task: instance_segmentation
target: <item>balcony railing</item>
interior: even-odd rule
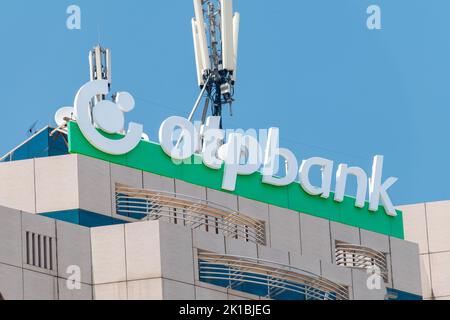
[[[385,254],[376,250],[361,246],[349,244],[341,242],[336,242],[335,255],[336,259],[336,263],[338,266],[361,269],[372,269],[375,267],[379,268],[382,276],[385,282],[388,282],[389,276],[387,259]]]
[[[179,225],[185,226],[195,230],[200,230],[222,235],[229,238],[239,239],[257,244],[266,245],[266,232],[265,223],[247,216],[241,213],[215,203],[209,201],[197,199],[189,196],[158,191],[132,188],[120,184],[116,184],[116,212],[121,218],[129,221],[146,220],[160,220]]]
[[[276,300],[349,300],[349,295],[348,288],[309,272],[289,266],[264,260],[252,258],[227,255],[215,254],[201,251],[198,253],[200,281],[205,282],[239,291],[243,291],[254,295],[261,296]]]

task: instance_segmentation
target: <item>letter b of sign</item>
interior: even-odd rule
[[[67,19],[66,23],[67,29],[72,30],[80,30],[81,28],[81,10],[79,6],[75,5],[70,5],[67,9],[66,13],[70,15]]]
[[[370,5],[367,9],[367,14],[371,15],[367,18],[367,28],[370,30],[380,30],[382,29],[381,20],[381,8],[377,5]]]

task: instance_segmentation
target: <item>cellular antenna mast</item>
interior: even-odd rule
[[[111,71],[111,53],[110,49],[103,48],[99,45],[96,45],[89,53],[90,77],[90,81],[101,80],[107,80],[109,85],[109,89],[111,89],[112,72]],[[94,104],[101,101],[106,98],[103,96],[97,96],[94,102]]]
[[[240,17],[239,13],[233,13],[233,9],[232,0],[194,0],[195,18],[192,19],[192,24],[198,82],[201,92],[189,117],[189,121],[193,121],[194,116],[202,101],[204,100],[204,107],[202,115],[202,124],[204,124],[208,113],[209,105],[211,104],[212,115],[222,117],[223,109],[225,105],[229,105],[231,115],[233,115],[232,105],[234,101],[234,93],[235,87],[239,31]]]

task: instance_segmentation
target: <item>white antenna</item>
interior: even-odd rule
[[[198,84],[202,91],[199,96],[190,115],[190,120],[192,121],[202,99],[205,98],[205,103],[202,118],[202,123],[205,122],[207,110],[211,101],[212,103],[212,115],[221,117],[223,105],[229,104],[231,113],[232,113],[232,108],[237,67],[239,29],[240,23],[240,17],[238,13],[233,14],[233,5],[232,0],[194,0],[194,5],[195,17],[192,21],[192,25]]]
[[[203,54],[203,50],[200,45],[200,40],[198,28],[195,19],[192,19],[193,39],[194,43],[195,55],[197,69],[198,85],[202,87],[205,83],[203,76],[207,69],[204,64]]]
[[[111,57],[111,53],[109,49],[102,48],[100,45],[96,45],[89,53],[90,77],[90,81],[101,80],[108,80],[109,87],[111,87],[112,80]],[[97,96],[96,103],[105,99],[105,97],[103,96]]]
[[[221,0],[221,25],[222,47],[222,51],[223,69],[230,71],[235,71],[234,50],[233,29],[233,23],[232,0]]]
[[[211,64],[208,47],[206,35],[206,30],[204,17],[203,13],[202,0],[194,0],[194,4],[195,14],[196,18],[192,21],[196,26],[196,32],[194,32],[194,37],[198,43],[199,57],[202,63],[201,66],[203,68],[199,70],[203,77],[204,72],[211,68]]]
[[[234,69],[235,67],[233,74],[233,81],[236,81],[237,68],[238,54],[239,41],[240,21],[240,15],[239,13],[235,13],[233,17],[233,37],[234,45]]]
[[[89,69],[90,81],[103,80],[107,80],[108,82],[109,89],[111,89],[112,72],[111,61],[111,50],[104,48],[97,44],[89,53]],[[57,131],[61,132],[61,129],[66,126],[68,121],[76,120],[75,112],[73,107],[62,107],[56,113],[54,119],[58,127],[50,134],[52,135]],[[94,119],[93,109],[99,102],[104,101],[106,97],[102,95],[98,95],[92,99],[90,107],[91,107],[91,118]],[[118,94],[113,97],[123,100],[129,98],[125,95],[120,96]],[[131,102],[122,105],[134,105],[134,101],[129,101]]]

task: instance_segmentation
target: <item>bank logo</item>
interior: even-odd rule
[[[132,111],[135,106],[135,101],[131,94],[124,92],[120,92],[115,95],[114,101],[105,100],[102,98],[109,94],[109,86],[107,80],[95,80],[87,83],[79,90],[75,98],[73,114],[81,131],[89,143],[101,151],[113,155],[121,155],[126,154],[135,149],[141,140],[143,135],[143,125],[135,123],[130,123],[128,130],[125,131],[125,118],[124,114]],[[107,134],[118,134],[117,138],[112,139],[101,133],[99,129]],[[123,135],[122,139],[119,135]]]
[[[176,163],[186,161],[196,155],[200,156],[200,163],[213,170],[223,170],[222,189],[232,192],[236,189],[238,176],[248,176],[259,172],[263,175],[261,183],[278,187],[286,187],[297,181],[303,190],[310,195],[327,199],[333,196],[331,192],[333,176],[335,165],[334,161],[318,157],[309,158],[300,162],[291,150],[279,147],[279,128],[270,128],[263,139],[259,139],[255,130],[234,130],[230,132],[220,128],[220,117],[209,117],[204,125],[197,125],[182,117],[167,118],[162,124],[159,131],[159,143],[163,151]],[[72,112],[64,108],[57,113],[59,120],[63,118],[62,126],[68,118],[76,120],[83,135],[92,146],[103,152],[114,156],[127,154],[136,148],[143,138],[143,125],[135,123],[130,123],[128,130],[124,131],[125,123],[124,114],[134,109],[135,101],[129,93],[120,92],[113,96],[113,101],[108,101],[109,85],[107,80],[97,80],[86,83],[77,93]],[[374,157],[371,178],[362,168],[339,164],[336,175],[336,190],[334,194],[334,201],[340,203],[344,201],[348,177],[353,176],[357,181],[357,195],[355,199],[355,207],[362,208],[366,207],[367,188],[369,191],[368,211],[377,212],[381,203],[384,207],[387,215],[394,217],[398,215],[387,191],[396,183],[397,178],[391,177],[382,182],[384,157],[379,155]],[[310,178],[310,173],[319,168],[322,173],[322,182],[314,183]],[[64,113],[72,116],[63,117]]]

